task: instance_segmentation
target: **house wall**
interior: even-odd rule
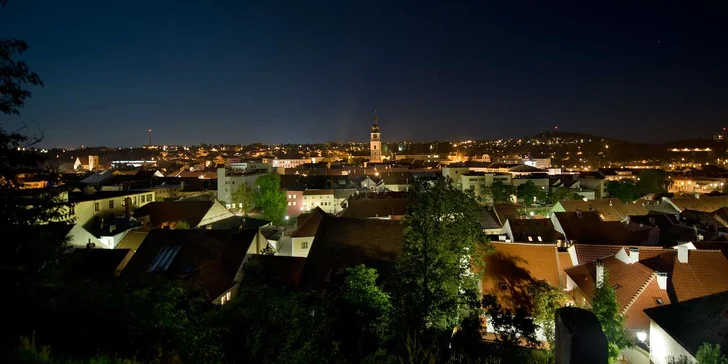
[[[343,209],[337,204],[333,193],[324,195],[306,195],[304,191],[303,198],[303,203],[304,211],[309,211],[319,207],[325,212],[334,214],[339,212]]]
[[[107,242],[102,242],[86,230],[79,224],[75,224],[69,232],[66,237],[68,238],[67,244],[74,247],[85,248],[89,242],[93,243],[98,248],[104,248],[113,249],[115,246],[107,246]]]
[[[232,200],[232,194],[242,185],[246,184],[254,187],[256,179],[262,174],[228,175],[225,168],[217,168],[217,198],[219,201],[223,201],[227,204],[231,204]]]
[[[291,239],[291,256],[300,257],[307,257],[309,252],[311,249],[314,237],[296,237]],[[304,248],[303,246],[307,246]]]
[[[117,197],[83,201],[76,203],[73,207],[74,214],[72,214],[76,224],[83,225],[94,217],[97,216],[109,219],[109,215],[120,215],[124,213],[124,201],[127,197],[131,199],[133,208],[137,208],[155,200],[155,191],[145,191],[141,192]],[[109,208],[109,201],[113,201],[113,208]],[[99,208],[97,212],[95,208],[97,201]],[[144,202],[141,201],[144,196]]]
[[[605,189],[606,183],[604,179],[586,178],[580,178],[579,181],[581,187],[590,189],[595,191],[595,199],[605,198],[606,194]]]
[[[692,355],[658,325],[653,321],[651,319],[649,337],[650,355],[650,360],[656,364],[666,364],[668,356],[671,356],[677,359],[681,356],[686,356],[693,362],[697,361]]]
[[[284,193],[286,193],[287,205],[286,214],[291,217],[296,217],[303,213],[304,209],[303,198],[303,191],[288,190]]]

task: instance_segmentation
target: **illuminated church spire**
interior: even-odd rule
[[[373,118],[373,123],[371,128],[370,139],[370,162],[378,163],[382,161],[381,156],[381,137],[380,128],[378,122],[378,117],[375,110]]]

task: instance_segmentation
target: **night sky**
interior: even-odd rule
[[[367,139],[373,110],[378,110],[384,140],[482,139],[530,135],[558,126],[561,131],[585,132],[636,141],[653,142],[710,136],[728,123],[728,12],[724,1],[705,2],[681,1],[679,6],[633,1],[618,6],[609,1],[554,2],[474,1],[417,2],[344,0],[332,1],[71,1],[11,0],[5,9],[0,8],[0,36],[27,40],[31,47],[24,58],[44,81],[19,117],[0,116],[0,125],[6,129],[37,122],[47,131],[44,145],[69,147],[82,145],[135,146],[146,144],[148,127],[154,129],[154,144],[349,141]]]

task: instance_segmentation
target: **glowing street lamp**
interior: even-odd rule
[[[636,335],[639,341],[643,343],[645,343],[645,342],[647,338],[647,333],[644,331],[638,331]]]

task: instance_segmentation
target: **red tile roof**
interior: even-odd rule
[[[629,264],[624,263],[615,257],[612,256],[602,259],[605,270],[609,272],[609,281],[612,286],[617,287],[615,291],[618,304],[622,310],[627,309],[638,296],[653,277],[655,271],[639,263]],[[587,297],[593,297],[595,291],[596,277],[596,261],[573,267],[566,270],[566,274],[572,279]]]
[[[728,260],[720,251],[694,250],[688,251],[688,263],[680,263],[677,259],[677,249],[663,249],[640,252],[640,262],[654,270],[668,273],[668,288],[674,295],[674,299],[678,302],[721,292],[728,291]]]
[[[626,326],[631,329],[648,331],[650,327],[650,319],[642,310],[669,304],[670,300],[666,291],[659,288],[657,281],[657,277],[653,275],[653,277],[644,288],[644,289],[625,312],[626,318]]]
[[[485,272],[481,280],[481,286],[483,294],[494,294],[503,306],[513,308],[528,305],[531,299],[524,292],[529,284],[539,280],[544,280],[554,287],[560,287],[559,268],[556,245],[546,244],[500,243],[491,243],[495,249],[493,253],[485,257]]]

